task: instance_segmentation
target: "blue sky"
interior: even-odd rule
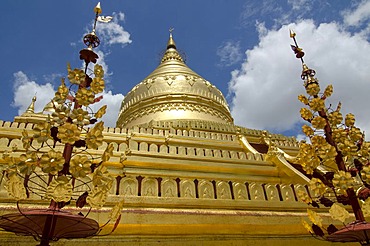
[[[317,76],[323,85],[332,83],[334,87],[333,105],[341,101],[345,112],[355,112],[359,126],[370,132],[369,94],[370,90],[370,42],[370,1],[268,0],[243,1],[239,0],[190,0],[186,1],[116,0],[112,1],[101,1],[103,15],[114,16],[114,22],[107,24],[99,24],[98,36],[103,40],[98,51],[109,74],[105,99],[109,112],[105,120],[110,126],[114,126],[120,103],[127,92],[149,74],[158,64],[168,38],[168,28],[174,27],[174,37],[178,48],[186,54],[188,66],[220,89],[228,100],[236,124],[257,129],[267,129],[271,131],[296,136],[300,131],[299,103],[296,96],[304,92],[300,78],[301,65],[290,50],[289,27],[296,31],[298,40],[306,53],[305,59],[308,65],[317,70]],[[0,53],[2,57],[0,77],[1,88],[0,93],[0,119],[10,121],[24,111],[37,91],[36,111],[40,111],[50,98],[60,82],[60,78],[66,75],[66,63],[70,62],[73,68],[81,66],[78,53],[84,46],[81,40],[91,27],[94,14],[92,10],[98,1],[80,1],[70,0],[58,1],[36,0],[32,1],[4,0],[2,4],[0,19]]]

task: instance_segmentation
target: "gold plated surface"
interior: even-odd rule
[[[252,149],[252,145],[266,143],[295,156],[298,149],[297,142],[292,138],[236,126],[232,124],[197,120],[152,121],[149,125],[126,128],[105,128],[104,133],[104,144],[91,154],[101,156],[108,143],[112,143],[114,147],[112,161],[107,164],[110,172],[115,174],[116,178],[108,198],[108,208],[91,211],[91,216],[101,223],[105,222],[109,212],[109,208],[116,201],[124,199],[123,217],[116,231],[109,237],[98,238],[93,241],[85,240],[58,241],[56,245],[98,244],[111,245],[143,245],[216,245],[221,243],[227,245],[280,245],[282,239],[287,246],[302,243],[309,245],[319,245],[317,241],[307,235],[304,228],[299,225],[300,221],[306,210],[305,204],[299,201],[296,196],[297,192],[307,192],[304,181],[298,176],[292,176],[282,168],[280,158],[285,158],[277,153],[279,158],[270,157],[271,161],[267,160],[267,155],[274,155],[274,151],[264,154]],[[23,129],[31,129],[35,126],[31,123],[4,122],[0,120],[0,154],[13,149],[20,154],[24,152],[20,139]],[[13,201],[8,198],[6,190],[0,185],[0,209],[9,212],[15,209]],[[11,242],[16,242],[20,245],[27,245],[23,238],[0,233],[0,244],[5,245]],[[32,197],[26,201],[33,208],[41,205]],[[67,208],[73,212],[75,204]],[[270,141],[263,141],[267,134]],[[0,158],[0,164],[5,163]]]
[[[109,236],[91,239],[59,241],[54,245],[233,245],[331,245],[330,243],[318,241],[308,235],[299,222],[306,212],[306,205],[298,200],[297,193],[308,195],[307,182],[304,178],[290,163],[298,153],[298,142],[293,138],[262,131],[235,126],[224,97],[220,91],[186,66],[170,33],[166,51],[160,65],[145,79],[130,91],[123,102],[116,128],[105,128],[103,132],[104,137],[102,146],[90,151],[93,157],[100,157],[109,143],[114,147],[111,160],[105,165],[115,177],[112,188],[107,198],[107,206],[101,209],[92,209],[89,215],[101,224],[107,220],[110,209],[114,203],[123,199],[122,218],[115,232]],[[0,120],[0,168],[5,162],[4,153],[12,151],[19,155],[26,152],[21,141],[23,129],[34,129],[35,123],[45,121],[47,116],[43,114],[30,114],[16,117],[15,122],[5,122]],[[14,200],[10,199],[2,183],[0,187],[0,214],[15,211]],[[0,245],[10,245],[15,242],[19,245],[28,245],[28,240],[10,234],[0,233]],[[31,194],[30,198],[24,201],[24,207],[36,208],[46,205],[38,200]],[[329,216],[325,207],[318,210],[326,222]],[[66,210],[75,211],[75,204],[71,204]],[[112,222],[107,228],[107,233],[113,226]]]

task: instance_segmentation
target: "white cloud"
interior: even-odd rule
[[[364,0],[359,4],[358,4],[354,10],[348,10],[343,12],[344,21],[344,25],[345,24],[349,26],[357,26],[361,24],[370,18],[370,1],[366,0]]]
[[[268,31],[268,30],[265,25],[265,22],[262,22],[256,21],[256,25],[255,26],[257,31],[259,35],[259,38],[261,38],[261,37],[266,35]]]
[[[274,131],[282,131],[291,129],[300,123],[299,109],[302,105],[297,99],[298,94],[305,94],[300,77],[301,69],[300,61],[296,59],[290,48],[292,41],[289,37],[289,29],[296,30],[299,45],[306,51],[305,61],[310,67],[316,70],[322,89],[328,84],[334,84],[334,95],[328,100],[335,108],[339,100],[342,102],[343,113],[352,112],[357,116],[357,125],[370,134],[370,119],[369,100],[370,82],[368,76],[370,64],[370,43],[361,35],[347,33],[338,23],[323,23],[316,26],[312,20],[303,20],[296,24],[285,25],[277,30],[268,30],[266,34],[260,37],[259,44],[252,49],[247,51],[247,59],[241,66],[241,68],[232,72],[232,78],[229,84],[230,93],[234,93],[232,100],[232,114],[237,124],[252,128],[267,129]]]
[[[31,102],[34,95],[36,95],[37,99],[35,103],[35,112],[41,112],[46,104],[54,97],[55,91],[52,85],[49,83],[43,85],[39,84],[35,81],[31,80],[24,72],[20,71],[15,73],[14,74],[14,100],[12,105],[18,108],[18,114],[20,115],[26,111]],[[92,105],[93,112],[96,112],[102,105],[107,105],[107,113],[102,117],[105,122],[105,126],[114,127],[116,122],[122,101],[124,97],[122,94],[113,94],[112,91],[105,91],[98,96],[102,95],[103,99],[99,102]]]
[[[240,47],[240,42],[227,41],[217,49],[217,54],[220,58],[220,65],[226,66],[230,66],[235,64],[241,61],[243,54]]]
[[[35,112],[41,112],[46,104],[53,98],[54,94],[54,90],[53,85],[49,83],[42,85],[43,84],[38,84],[34,81],[28,78],[28,77],[23,71],[19,71],[13,74],[14,78],[14,99],[12,105],[18,109],[18,115],[20,115],[26,111],[32,100],[32,97],[36,95],[37,99],[35,103]]]
[[[308,137],[304,134],[299,134],[295,137],[298,142],[304,141],[308,143],[312,142],[311,141],[309,137]]]
[[[102,119],[105,123],[104,126],[114,127],[116,126],[116,122],[118,118],[118,115],[122,101],[123,101],[124,97],[122,94],[113,94],[112,91],[105,91],[101,94],[104,98],[99,102],[92,105],[91,106],[91,107],[95,113],[100,107],[104,105],[108,105],[107,106],[106,114],[105,114]]]
[[[119,21],[124,21],[125,20],[125,16],[123,12],[119,12],[118,14],[114,13],[112,14],[116,16],[117,16],[117,17]]]
[[[287,3],[292,6],[292,10],[295,11],[310,11],[312,8],[313,3],[312,0],[288,0]]]
[[[278,2],[279,1],[271,0],[261,0],[259,1],[248,1],[244,4],[243,9],[241,15],[242,24],[246,26],[249,26],[254,24],[253,20],[251,19],[261,21],[262,17],[269,16],[269,18],[273,19],[274,22],[279,23],[281,22],[280,18],[284,19],[285,17],[285,11],[282,7]]]
[[[370,18],[370,2],[365,0],[361,2],[353,9],[349,9],[342,12],[343,18],[343,22],[346,27],[354,27],[358,34],[366,38],[368,38],[370,34],[370,24],[368,21]]]
[[[43,78],[44,81],[46,81],[51,84],[56,85],[54,84],[59,84],[59,81],[60,83],[62,76],[63,78],[63,74],[59,73],[54,73],[52,74],[44,75]]]
[[[103,42],[111,45],[114,44],[119,44],[123,45],[128,44],[132,42],[132,40],[130,40],[130,33],[124,30],[123,26],[120,25],[119,22],[124,20],[124,13],[120,12],[118,14],[114,13],[113,14],[113,19],[111,22],[107,23],[97,23],[96,29],[98,37],[101,38]]]

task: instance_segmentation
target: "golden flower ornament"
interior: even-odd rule
[[[366,163],[369,158],[370,158],[370,154],[368,146],[365,145],[367,144],[363,144],[361,147],[361,148],[358,152],[358,157],[359,157],[361,161]]]
[[[354,126],[355,122],[355,116],[351,113],[350,113],[346,115],[345,118],[345,124],[347,127],[351,127]]]
[[[53,101],[60,104],[65,102],[66,99],[69,93],[69,91],[65,84],[64,80],[63,78],[61,84],[58,88],[55,94]]]
[[[308,204],[312,202],[312,201],[311,197],[307,194],[307,192],[302,191],[304,190],[298,190],[297,195],[297,196],[299,199],[300,200],[305,203]]]
[[[320,88],[317,82],[313,82],[309,83],[306,87],[306,90],[307,94],[311,95],[309,96],[314,96],[318,94],[320,92]]]
[[[83,88],[79,88],[76,94],[76,99],[78,103],[84,106],[87,106],[93,103],[94,101],[94,96],[93,92],[89,89]]]
[[[70,123],[66,123],[59,127],[59,130],[57,136],[60,140],[61,138],[62,143],[66,143],[73,144],[75,143],[75,141],[79,140],[80,136],[80,131],[77,127],[76,125]]]
[[[73,109],[73,110],[70,115],[70,119],[71,118],[73,123],[78,125],[81,126],[87,125],[90,124],[90,117],[87,111],[86,111],[81,108],[76,108],[78,109]]]
[[[311,122],[312,126],[317,129],[323,129],[326,125],[326,121],[323,117],[319,116],[316,116]]]
[[[81,177],[81,178],[86,177],[87,174],[91,172],[91,168],[90,168],[92,163],[87,156],[83,155],[77,155],[73,157],[70,162],[70,166],[69,170],[72,175],[74,178],[78,178]]]
[[[301,116],[304,120],[310,120],[313,116],[312,112],[308,109],[306,108],[301,108],[300,112]]]
[[[317,156],[315,152],[315,150],[312,145],[305,143],[301,143],[299,151],[297,158],[298,163],[302,166],[303,170],[308,174],[313,174],[313,170],[317,168],[320,164],[320,160]]]
[[[43,171],[43,172],[53,174],[51,175],[55,175],[64,168],[63,167],[65,160],[62,153],[58,151],[51,150],[47,153],[45,153],[41,156],[40,163],[41,167]]]
[[[340,143],[344,143],[344,142],[347,138],[347,131],[346,133],[345,129],[339,128],[334,128],[332,132],[334,140],[339,144]]]
[[[95,77],[97,77],[102,78],[104,75],[104,71],[102,66],[98,64],[97,63],[94,67],[94,73]]]
[[[53,121],[58,124],[63,124],[67,119],[69,115],[70,111],[71,110],[67,107],[63,105],[64,106],[59,107],[52,113]]]
[[[342,171],[338,171],[338,173],[334,174],[334,178],[333,178],[332,182],[335,187],[344,191],[348,189],[353,187],[353,183],[354,181],[350,173],[348,172]]]
[[[320,99],[322,98],[316,97],[318,98],[313,98],[309,103],[310,108],[315,111],[319,111],[325,108],[325,105],[324,100]]]
[[[306,96],[302,95],[299,95],[298,98],[298,100],[302,102],[303,104],[308,105],[309,101]]]
[[[38,164],[38,158],[36,152],[29,151],[25,154],[21,154],[19,158],[19,162],[17,163],[17,167],[20,173],[25,175],[29,175],[34,171]]]
[[[364,166],[360,173],[361,174],[361,178],[368,182],[369,180],[370,182],[370,166]]]
[[[341,151],[344,156],[352,156],[356,155],[356,153],[358,149],[357,145],[352,141],[350,141],[347,139],[346,139],[342,142],[337,144],[337,146]]]
[[[349,136],[353,142],[354,140],[355,142],[360,140],[364,138],[364,136],[360,129],[354,126],[352,126],[349,131]]]
[[[343,207],[336,203],[334,203],[329,210],[330,215],[333,219],[341,221],[343,223],[344,223],[346,219],[350,217],[350,215],[348,211]]]
[[[334,146],[331,145],[327,143],[324,144],[320,146],[319,147],[317,151],[318,156],[323,160],[332,159],[334,159],[337,155],[338,154]]]
[[[325,88],[324,93],[325,98],[326,97],[330,97],[332,95],[333,91],[333,86],[331,85],[329,85]]]
[[[341,123],[343,119],[343,117],[341,113],[337,111],[334,111],[328,114],[328,119],[331,124],[335,126],[341,124]]]
[[[316,135],[312,137],[311,140],[312,144],[315,148],[319,148],[323,145],[327,144],[327,143],[324,137],[322,136]]]
[[[313,192],[315,195],[316,196],[320,196],[324,194],[326,190],[326,186],[320,179],[316,178],[312,178],[310,181],[310,187]]]
[[[309,137],[313,135],[314,134],[314,130],[309,126],[307,125],[303,125],[302,128],[303,133],[307,136]]]
[[[80,51],[80,59],[84,61],[84,69],[71,69],[71,65],[67,63],[68,81],[62,80],[55,93],[51,95],[51,100],[43,109],[45,117],[36,121],[41,123],[31,124],[18,131],[18,138],[21,133],[21,140],[17,139],[8,144],[7,150],[12,150],[12,154],[1,150],[0,157],[0,171],[5,179],[4,186],[9,196],[17,200],[25,199],[31,196],[32,200],[26,207],[32,203],[36,209],[31,213],[37,217],[45,215],[45,211],[51,214],[65,214],[68,221],[56,221],[57,217],[47,215],[46,221],[37,221],[37,223],[28,223],[28,229],[24,234],[36,234],[35,239],[41,239],[43,245],[49,245],[49,241],[56,241],[62,238],[72,237],[64,232],[68,226],[72,234],[74,229],[86,225],[92,225],[83,232],[75,230],[74,237],[85,237],[96,236],[109,221],[105,224],[101,224],[99,217],[89,219],[89,210],[83,207],[101,208],[105,203],[112,189],[115,180],[110,174],[105,166],[118,146],[115,142],[108,144],[104,152],[96,151],[91,149],[96,149],[103,144],[104,122],[97,122],[106,113],[107,105],[102,106],[96,113],[90,106],[103,98],[100,94],[104,91],[105,83],[103,66],[96,64],[99,55],[92,50],[101,43],[95,33],[95,25],[98,19],[101,9],[98,5],[94,24],[93,31],[83,37],[83,41],[89,47]],[[110,233],[115,230],[118,224],[123,206],[123,201],[119,201],[114,207],[108,218],[117,221]],[[3,222],[7,218],[26,217],[18,203],[16,207],[22,215],[2,211],[6,216],[0,216],[3,223],[14,222],[19,225],[18,221]],[[33,229],[34,225],[46,226],[40,233]],[[34,112],[35,96],[27,112]],[[18,226],[13,224],[4,230],[13,231]],[[80,214],[82,225],[76,217],[80,209],[85,215]],[[90,68],[93,64],[93,75]],[[36,201],[37,197],[44,201]],[[76,210],[71,206],[76,205]],[[62,222],[62,228],[58,228]]]
[[[86,76],[83,70],[79,69],[75,68],[77,69],[71,70],[69,67],[68,72],[68,77],[69,81],[73,84],[75,84],[79,85],[79,84],[84,82],[85,80],[85,76]]]
[[[47,188],[46,197],[50,199],[52,199],[56,202],[67,202],[71,199],[72,191],[72,186],[69,182],[68,178],[65,176],[60,176],[57,178],[52,180]]]
[[[37,142],[42,143],[42,142],[46,142],[50,137],[50,131],[51,127],[49,122],[41,122],[43,123],[38,123],[34,129],[34,133],[33,138],[37,140]]]
[[[105,84],[104,80],[100,77],[97,77],[93,78],[91,83],[90,86],[92,91],[97,94],[98,93],[103,92],[105,85]]]
[[[311,158],[306,160],[305,163],[305,165],[303,165],[303,170],[308,174],[313,174],[314,170],[320,165],[320,159],[316,156],[312,156]]]

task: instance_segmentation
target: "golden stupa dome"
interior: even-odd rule
[[[223,94],[216,87],[189,68],[177,50],[171,33],[167,45],[167,49],[163,57],[159,66],[148,76],[131,90],[125,97],[122,103],[117,123],[117,127],[129,127],[149,123],[150,121],[187,119],[188,120],[201,120],[212,121],[220,123],[233,123],[229,108]]]

